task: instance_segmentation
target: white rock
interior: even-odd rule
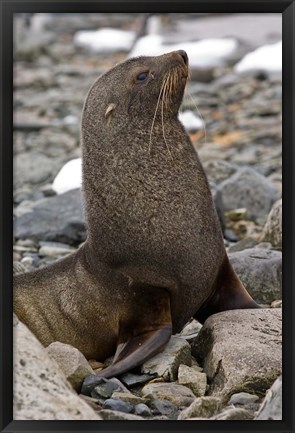
[[[75,33],[74,38],[74,44],[79,47],[82,47],[88,49],[93,52],[107,53],[121,51],[129,51],[131,48],[135,37],[135,33],[131,31],[126,31],[117,29],[109,28],[102,28],[96,31],[79,31]]]
[[[82,182],[82,162],[81,158],[77,158],[67,162],[61,169],[55,178],[52,185],[52,189],[58,194],[62,194],[72,189],[81,188]]]
[[[274,44],[262,46],[247,54],[246,54],[244,58],[235,65],[235,71],[239,73],[243,73],[255,71],[259,71],[267,73],[282,73],[282,41],[281,41]]]
[[[204,123],[201,118],[196,116],[192,111],[188,110],[179,113],[178,117],[180,121],[188,132],[199,130],[203,128],[204,128]]]
[[[99,420],[101,419],[89,405],[85,402],[75,393],[59,368],[56,362],[50,359],[45,349],[37,339],[28,329],[25,325],[18,320],[15,315],[14,320],[14,373],[13,377],[14,381],[13,416],[14,420]]]

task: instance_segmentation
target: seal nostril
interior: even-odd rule
[[[183,60],[186,65],[188,64],[188,58],[187,53],[183,50],[178,50],[178,54],[182,57]]]

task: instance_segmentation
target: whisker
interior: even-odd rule
[[[168,152],[172,160],[173,158],[173,157],[170,150],[168,143],[166,139],[164,127],[164,101],[166,98],[166,94],[168,86],[168,80],[166,80],[166,83],[163,91],[163,95],[161,107],[162,108],[161,112],[162,126],[162,130],[164,141],[166,145]]]
[[[158,109],[160,101],[162,91],[164,87],[165,83],[168,80],[164,79],[160,90],[158,98],[157,103],[155,110],[151,127],[149,143],[149,153],[151,153],[151,152],[152,134],[156,117],[156,116]]]
[[[204,136],[205,146],[207,143],[207,137],[206,128],[206,124],[203,117],[192,96],[189,91],[187,91],[187,95],[190,97],[193,104],[196,109],[199,116],[200,117],[203,124]]]

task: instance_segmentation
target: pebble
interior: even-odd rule
[[[108,379],[102,378],[104,377],[99,377],[93,374],[89,374],[84,380],[81,389],[81,394],[84,394],[90,396],[95,388],[98,387],[98,388],[94,397],[98,396],[106,398],[110,397],[114,391],[119,389],[119,385],[115,383]]]
[[[176,419],[179,411],[178,407],[171,403],[170,401],[162,399],[157,399],[153,401],[151,405],[153,410],[155,414],[157,413],[166,416],[170,419]]]
[[[118,411],[126,413],[129,413],[133,411],[134,407],[135,406],[125,401],[123,401],[115,399],[106,399],[103,405],[103,408],[106,409]]]
[[[240,392],[242,393],[233,394],[230,399],[228,403],[229,405],[233,404],[234,405],[247,405],[255,402],[260,399],[259,398],[257,395],[253,394],[246,393],[244,392]]]
[[[101,383],[94,387],[95,388],[91,391],[91,395],[93,398],[106,399],[112,396],[113,392],[119,389],[119,386],[110,381],[102,381]]]
[[[147,405],[143,403],[140,403],[135,405],[134,412],[135,414],[144,417],[151,417],[152,415],[152,413],[150,409]]]

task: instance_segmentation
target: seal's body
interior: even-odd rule
[[[97,80],[91,88],[85,103],[82,121],[83,185],[88,237],[84,245],[74,254],[47,268],[15,277],[15,311],[46,346],[57,339],[79,348],[89,358],[104,359],[112,354],[117,348],[113,364],[100,374],[108,377],[121,373],[141,363],[162,348],[169,339],[172,332],[179,332],[192,315],[203,322],[210,314],[233,308],[253,308],[257,306],[241,283],[228,262],[220,226],[206,177],[197,155],[177,115],[182,99],[188,73],[187,53],[180,51],[159,56],[131,59],[116,66]]]

